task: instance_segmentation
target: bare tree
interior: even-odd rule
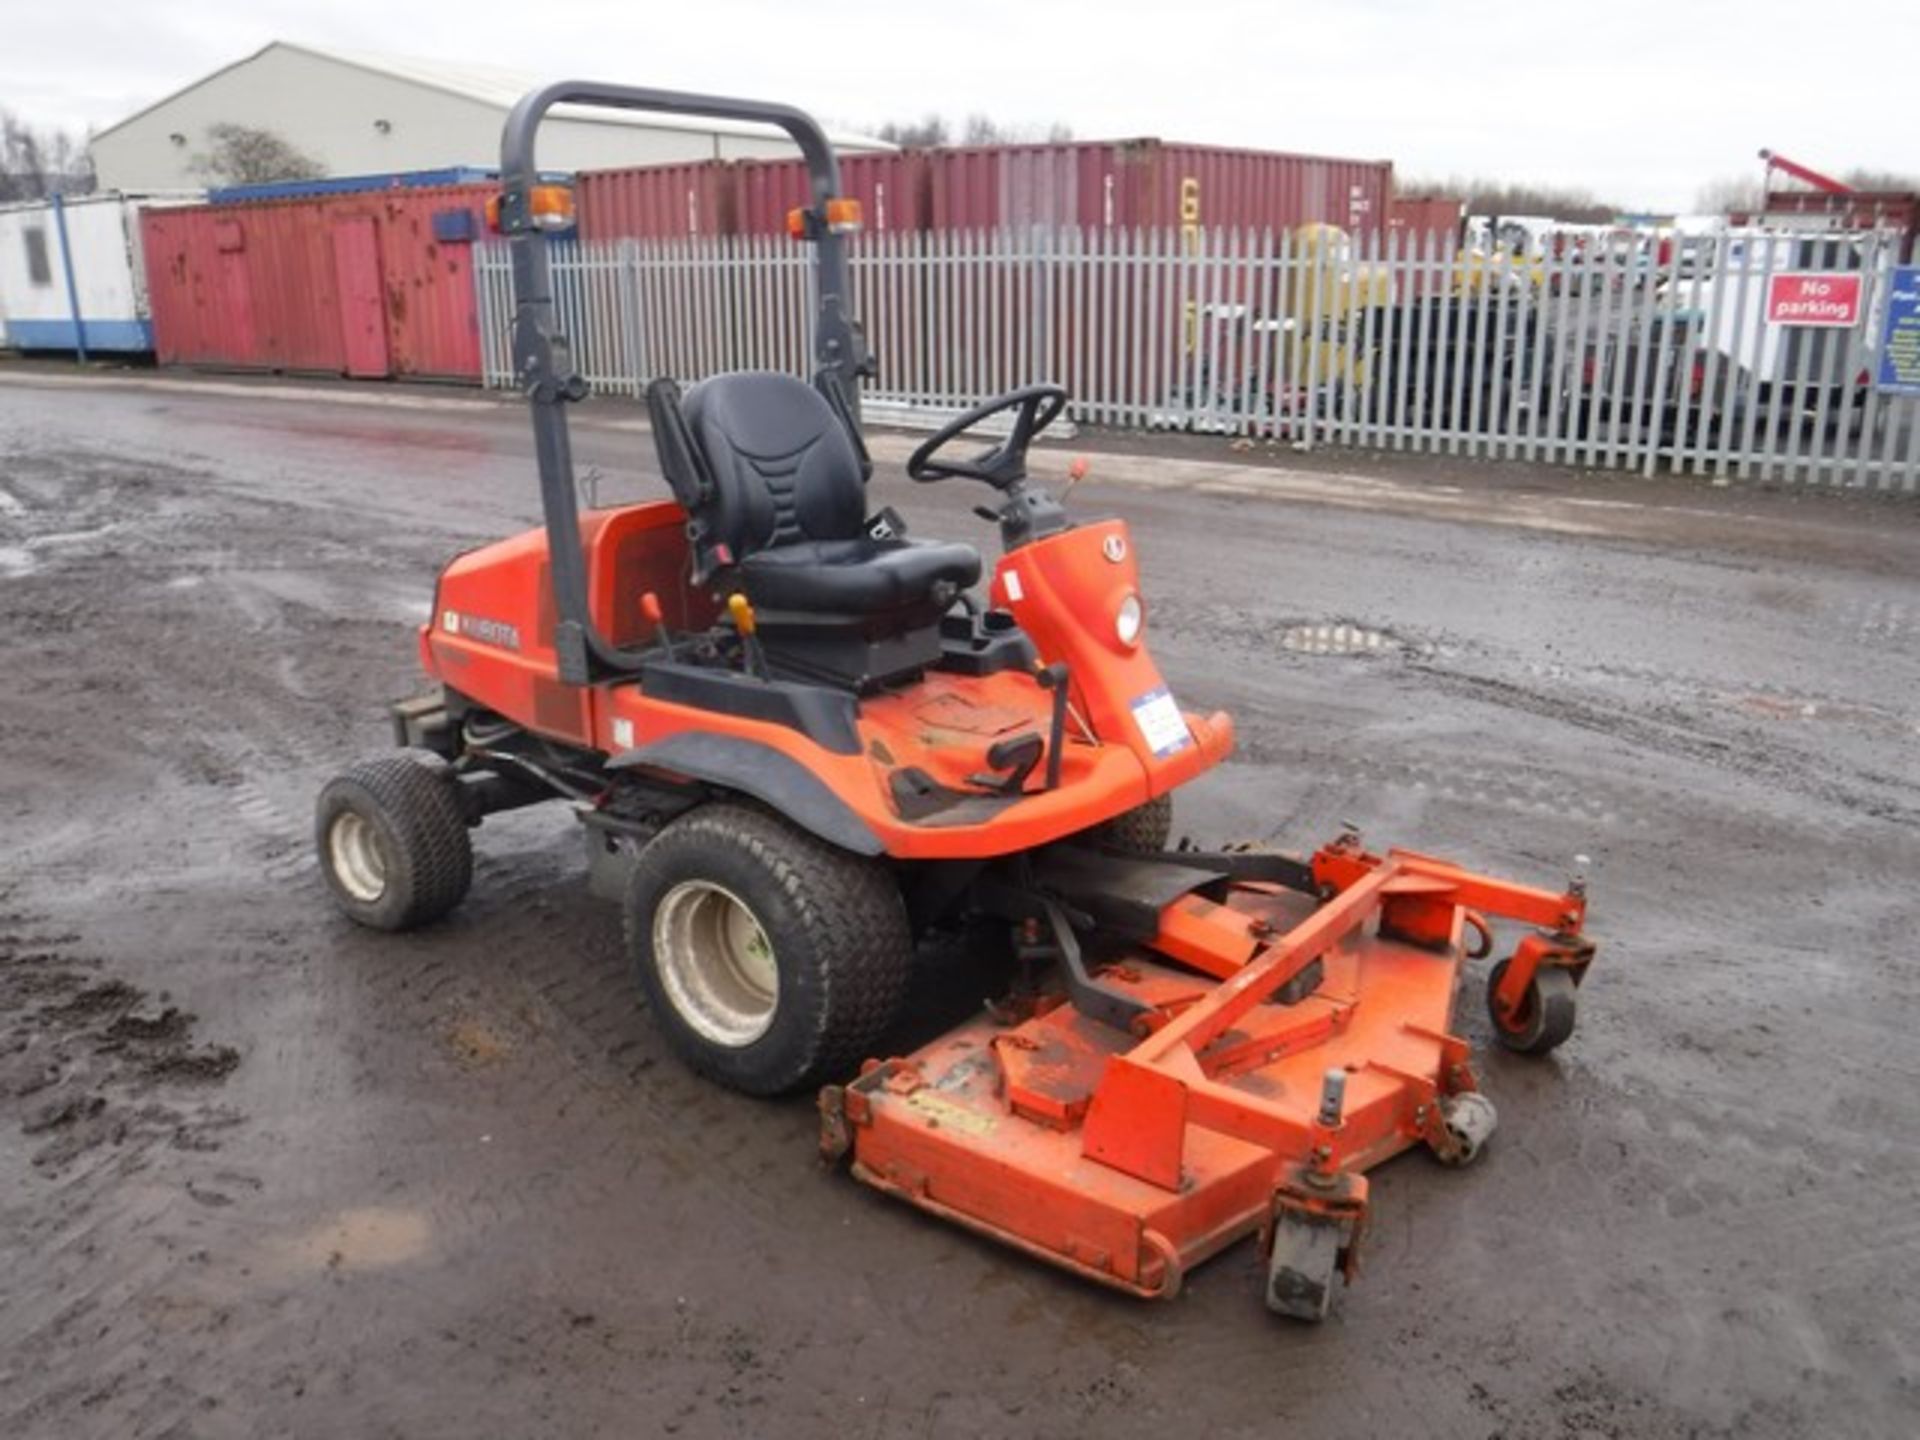
[[[946,145],[950,138],[946,120],[936,113],[930,112],[919,120],[906,122],[889,121],[878,127],[874,133],[881,139],[897,145],[920,147]]]
[[[1699,187],[1695,195],[1695,209],[1702,214],[1750,213],[1760,209],[1765,201],[1765,184],[1757,175],[1720,177]]]
[[[1057,121],[1046,124],[1009,124],[997,121],[985,113],[975,112],[968,115],[964,123],[964,143],[972,145],[1003,143],[1030,143],[1042,140],[1054,143],[1064,143],[1073,140],[1073,129],[1068,123]]]
[[[1840,178],[1846,183],[1862,190],[1906,192],[1920,192],[1920,174],[1854,168],[1843,172]]]
[[[73,195],[89,193],[97,186],[86,140],[59,129],[35,129],[6,110],[0,110],[0,202],[39,199],[56,194]]]
[[[1057,121],[1042,125],[1006,124],[978,111],[967,115],[956,131],[942,115],[931,111],[916,122],[889,121],[871,129],[876,136],[893,144],[910,147],[935,147],[950,144],[980,145],[1000,143],[1024,143],[1043,140],[1053,143],[1064,143],[1073,140],[1073,128],[1065,122]]]
[[[207,127],[208,151],[195,153],[187,168],[193,173],[212,182],[230,185],[262,184],[276,181],[315,179],[327,175],[324,164],[272,131],[228,122],[218,122]]]

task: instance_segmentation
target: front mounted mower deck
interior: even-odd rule
[[[1503,973],[1528,993],[1580,974],[1592,949],[1580,936],[1584,897],[1507,885],[1407,851],[1373,856],[1348,835],[1302,863],[1275,855],[1123,857],[1066,849],[1037,859],[1033,876],[1042,916],[1086,908],[1079,924],[1108,951],[1096,972],[1063,955],[1064,987],[1016,997],[906,1057],[869,1065],[857,1080],[822,1092],[823,1148],[876,1188],[1089,1277],[1142,1296],[1171,1297],[1192,1265],[1259,1229],[1269,1258],[1268,1305],[1280,1313],[1313,1320],[1325,1315],[1336,1270],[1351,1274],[1368,1214],[1365,1170],[1417,1143],[1452,1165],[1474,1160],[1494,1125],[1493,1107],[1478,1092],[1466,1042],[1452,1032],[1467,930],[1485,935],[1490,913],[1541,926]],[[1045,952],[1046,920],[1035,921],[1029,946]],[[1499,1035],[1520,1044],[1526,1035],[1501,1025]],[[1160,909],[1142,902],[1175,891]]]
[[[1025,473],[1027,446],[1066,406],[1059,386],[1029,385],[962,414],[915,451],[910,478],[986,484],[1003,551],[987,576],[973,546],[913,539],[893,511],[869,512],[857,385],[872,369],[847,296],[837,165],[817,125],[785,106],[568,83],[529,95],[508,118],[499,217],[513,245],[516,366],[531,403],[545,526],[457,557],[439,576],[419,655],[435,690],[393,708],[397,753],[351,767],[322,790],[316,824],[324,875],[343,911],[364,925],[397,930],[438,920],[472,883],[471,829],[498,811],[560,800],[583,822],[594,889],[620,899],[638,987],[671,1046],[695,1069],[749,1094],[822,1089],[823,1147],[869,1185],[1136,1295],[1172,1295],[1191,1266],[1248,1233],[1262,1234],[1272,1308],[1311,1320],[1325,1313],[1335,1273],[1351,1274],[1368,1216],[1366,1169],[1417,1143],[1455,1164],[1476,1156],[1494,1127],[1453,1015],[1464,961],[1490,953],[1494,917],[1528,927],[1488,980],[1488,1010],[1502,1044],[1541,1054],[1567,1039],[1591,951],[1580,884],[1558,894],[1495,881],[1407,851],[1369,852],[1349,833],[1304,861],[1271,854],[1166,850],[1172,793],[1230,753],[1231,719],[1183,712],[1150,656],[1132,536],[1120,520],[1077,522]],[[652,431],[672,500],[580,510],[565,410],[587,394],[558,325],[545,232],[567,208],[535,171],[533,137],[546,110],[562,101],[758,121],[784,127],[806,157],[813,193],[793,226],[819,260],[814,383],[759,372],[649,388]],[[1018,977],[996,1005],[908,1057],[883,1056],[923,935],[988,922],[1005,927]],[[1002,412],[1011,430],[982,454],[955,456],[960,437]]]

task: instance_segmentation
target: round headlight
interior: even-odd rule
[[[1116,613],[1115,622],[1116,636],[1123,645],[1131,647],[1139,642],[1144,623],[1144,613],[1142,604],[1137,594],[1128,592],[1122,600]]]

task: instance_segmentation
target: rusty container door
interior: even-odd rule
[[[474,245],[486,232],[483,214],[486,189],[420,188],[386,193],[379,200],[380,254],[385,288],[391,371],[394,376],[477,380],[481,369],[478,313],[472,264]]]
[[[383,282],[376,220],[369,216],[337,219],[332,226],[334,264],[347,376],[359,378],[382,378],[391,373]]]

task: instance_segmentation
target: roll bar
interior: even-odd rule
[[[556,618],[554,640],[562,682],[585,685],[601,674],[636,669],[641,657],[616,647],[595,629],[588,611],[586,570],[581,545],[577,496],[565,404],[586,397],[587,385],[573,365],[570,344],[558,326],[547,234],[532,219],[532,192],[540,182],[534,143],[541,122],[554,105],[565,103],[771,124],[785,131],[801,150],[810,179],[807,236],[817,249],[818,305],[813,348],[818,378],[841,387],[856,418],[858,379],[871,371],[864,340],[850,313],[847,263],[843,239],[827,223],[826,205],[839,189],[838,163],[825,133],[807,113],[788,105],[583,81],[560,81],[528,93],[511,110],[502,132],[500,226],[510,239],[515,306],[512,350],[516,377],[528,395],[547,533]]]

